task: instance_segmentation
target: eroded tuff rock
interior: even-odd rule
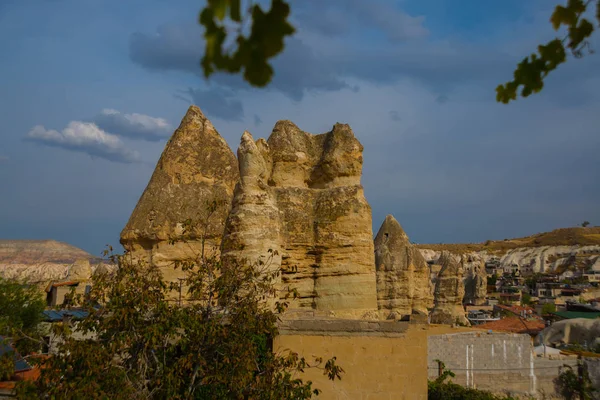
[[[471,325],[466,317],[462,303],[465,292],[463,281],[463,271],[462,258],[459,262],[458,258],[445,250],[440,257],[439,262],[442,267],[437,279],[434,292],[434,307],[430,315],[430,319],[431,323],[444,324],[453,324],[457,323],[467,325]]]
[[[121,235],[121,242],[134,261],[141,260],[155,264],[161,268],[166,279],[175,280],[181,272],[172,268],[174,261],[196,259],[202,251],[202,238],[205,237],[205,251],[211,251],[219,248],[225,221],[229,211],[234,188],[239,177],[236,157],[211,123],[196,106],[191,106],[178,128],[167,143],[150,180]],[[170,238],[181,238],[184,233],[188,242],[168,243]],[[184,231],[184,223],[187,219],[194,223],[193,229]],[[211,211],[209,205],[214,203],[216,207]]]
[[[380,315],[384,318],[388,318],[392,315],[411,315],[413,311],[427,314],[427,308],[432,305],[431,284],[429,273],[429,267],[420,252],[410,242],[408,237],[399,223],[392,215],[387,215],[374,241],[377,287],[377,298]]]
[[[485,264],[481,260],[479,265],[472,267],[474,268],[469,269],[464,280],[465,288],[464,304],[481,305],[486,304],[487,288],[487,275],[485,269]]]
[[[330,312],[336,316],[352,318],[375,314],[377,308],[376,285],[370,207],[365,198],[360,181],[362,170],[362,147],[347,124],[336,124],[330,132],[318,135],[308,134],[289,121],[278,121],[268,141],[261,139],[255,142],[248,132],[244,132],[238,152],[240,172],[240,182],[235,190],[232,209],[227,221],[222,250],[224,259],[253,262],[268,258],[270,248],[277,254],[269,261],[271,269],[281,266],[284,271],[280,284],[283,289],[291,285],[298,290],[300,297],[291,307]]]

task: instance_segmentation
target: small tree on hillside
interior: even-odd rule
[[[587,369],[581,359],[579,357],[576,371],[569,365],[565,364],[561,369],[561,373],[554,380],[555,391],[566,400],[592,400],[592,394],[597,391],[591,382]]]
[[[587,221],[585,221],[580,225],[585,228],[586,227],[591,224],[590,223],[590,222],[586,220]]]
[[[523,290],[522,295],[521,302],[523,306],[532,304],[531,303],[531,295],[528,293],[524,291]]]
[[[553,303],[547,303],[542,306],[542,315],[546,315],[551,313],[556,312],[556,305]]]

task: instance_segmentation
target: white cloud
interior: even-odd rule
[[[162,139],[167,138],[172,134],[173,129],[169,123],[164,119],[136,113],[128,114],[112,109],[104,109],[100,114],[95,117],[93,121],[99,128],[117,135],[131,138],[152,141],[158,141]]]
[[[59,132],[55,130],[47,130],[43,126],[38,125],[31,129],[27,135],[26,139],[50,146],[58,147],[73,151],[85,153],[93,157],[97,157],[112,161],[124,163],[131,163],[140,161],[138,152],[128,149],[118,136],[110,134],[99,128],[96,124],[78,121],[71,121],[66,128]]]

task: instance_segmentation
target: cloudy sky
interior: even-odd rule
[[[0,238],[63,240],[98,255],[106,243],[117,244],[119,234],[146,185],[166,141],[192,102],[200,107],[235,151],[244,128],[257,137],[267,137],[278,119],[290,119],[307,132],[327,132],[335,122],[349,123],[365,148],[363,182],[373,213],[375,231],[389,212],[400,221],[413,241],[424,243],[481,241],[519,236],[577,224],[587,220],[600,225],[600,112],[599,54],[571,61],[550,77],[542,94],[507,105],[495,103],[495,87],[509,79],[517,62],[555,34],[548,21],[554,1],[536,0],[419,0],[295,0],[292,15],[299,34],[287,40],[285,53],[274,61],[276,76],[268,89],[252,89],[236,77],[218,75],[207,82],[200,75],[199,60],[203,49],[202,32],[196,22],[202,0],[0,0]]]

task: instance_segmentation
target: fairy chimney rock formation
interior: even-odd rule
[[[268,141],[254,141],[249,133],[244,133],[238,152],[240,171],[240,182],[235,190],[232,209],[227,221],[222,249],[223,258],[243,262],[256,262],[260,259],[267,260],[271,268],[282,267],[281,288],[294,287],[299,291],[299,300],[292,304],[293,308],[323,311],[339,317],[356,318],[376,316],[377,305],[376,284],[371,221],[371,209],[365,198],[361,184],[363,147],[346,124],[336,124],[330,132],[314,135],[303,131],[289,121],[278,121]]]
[[[239,178],[237,160],[231,149],[198,107],[192,105],[188,110],[180,125],[167,143],[150,180],[121,235],[121,243],[134,260],[141,260],[157,265],[161,268],[166,279],[175,280],[181,272],[173,270],[174,261],[195,260],[203,250],[210,251],[219,248],[226,218],[229,212],[234,188]],[[186,237],[187,243],[168,244],[170,239],[178,239]],[[202,242],[203,237],[205,242],[203,247]]]
[[[487,289],[487,276],[484,263],[482,260],[480,264],[475,266],[469,270],[465,279],[465,293],[464,302],[465,304],[482,305],[486,303]]]
[[[445,250],[440,257],[439,262],[442,267],[439,273],[434,292],[434,307],[430,316],[431,323],[444,324],[454,324],[471,325],[465,316],[465,312],[462,303],[465,292],[463,281],[463,271],[462,258],[459,262],[458,258]]]
[[[399,317],[403,315],[409,315],[415,312],[421,313],[426,315],[432,303],[431,288],[428,265],[418,249],[411,244],[408,237],[399,223],[392,215],[387,215],[374,241],[377,284],[377,296],[379,312],[383,318]]]

